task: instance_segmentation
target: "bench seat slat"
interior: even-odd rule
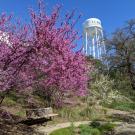
[[[34,119],[47,118],[51,117],[58,116],[58,114],[49,114],[41,117],[35,116],[37,117],[28,117],[26,118]]]
[[[43,117],[49,117],[58,116],[58,114],[49,114],[45,116]]]

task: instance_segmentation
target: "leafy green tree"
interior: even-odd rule
[[[129,78],[132,89],[134,89],[135,91],[135,19],[131,19],[133,20],[128,21],[125,26],[116,30],[113,34],[111,38],[112,39],[108,39],[106,45],[107,43],[107,49],[108,51],[107,58],[109,65],[110,73],[113,73],[113,75],[119,73],[123,78],[124,76]]]

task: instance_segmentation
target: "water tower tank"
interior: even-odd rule
[[[95,18],[89,18],[91,19],[87,19],[84,23],[83,26],[84,24],[84,28],[93,27],[97,27],[102,28],[101,23],[101,21],[99,19]]]
[[[103,38],[103,29],[101,23],[101,21],[97,18],[89,18],[91,19],[87,19],[83,24],[83,39],[84,43],[83,48],[83,52],[86,54],[84,55],[91,56],[96,59],[102,59],[102,57],[106,52],[105,46]]]

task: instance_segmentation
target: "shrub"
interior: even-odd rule
[[[101,103],[105,102],[107,103],[111,103],[116,100],[119,101],[128,101],[129,99],[122,95],[116,88],[114,80],[110,79],[109,76],[101,74],[101,76],[100,74],[97,78],[96,76],[96,80],[91,84],[91,91],[90,91],[92,96],[89,96],[88,99],[90,103],[93,99],[96,103]]]
[[[101,126],[100,122],[97,121],[93,121],[90,125],[91,127],[96,128],[100,127]]]
[[[80,130],[80,135],[100,135],[100,131],[98,129],[90,127],[91,126],[85,125],[81,125],[79,126]]]
[[[98,128],[101,132],[109,131],[113,130],[115,126],[115,125],[111,123],[107,123],[102,125]]]

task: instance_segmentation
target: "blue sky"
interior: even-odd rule
[[[62,16],[65,12],[70,11],[73,9],[77,9],[77,14],[82,13],[83,15],[79,22],[76,26],[77,29],[81,34],[82,30],[82,23],[87,19],[92,17],[96,17],[100,19],[102,22],[103,27],[106,33],[108,34],[112,33],[115,29],[123,25],[125,21],[126,21],[130,19],[135,18],[135,0],[45,0],[47,8],[48,14],[54,5],[58,3],[63,4],[62,13],[61,12]],[[33,7],[36,11],[37,9],[37,1],[35,0],[0,0],[0,13],[4,12],[8,13],[8,14],[12,12],[17,17],[22,19],[22,21],[29,21],[29,15],[28,17],[29,11],[28,13],[28,8]],[[81,44],[81,41],[78,43]]]

